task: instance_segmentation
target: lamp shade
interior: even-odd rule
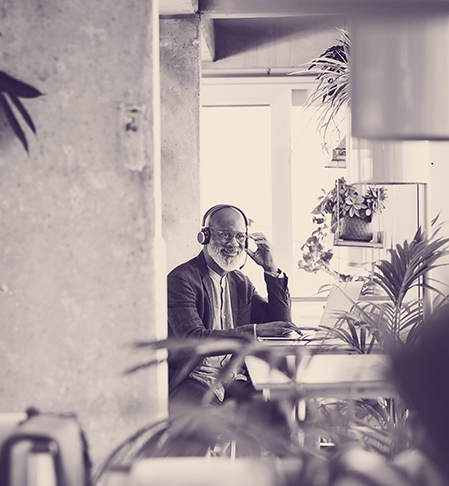
[[[351,52],[351,90],[352,134],[359,138],[383,140],[449,140],[449,13],[445,12],[432,13],[406,14],[399,14],[360,16],[355,19],[351,28],[352,43]]]

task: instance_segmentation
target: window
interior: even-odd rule
[[[310,79],[290,77],[273,79],[227,78],[204,78],[202,87],[201,152],[201,205],[203,214],[210,206],[221,203],[235,204],[245,211],[249,219],[254,220],[250,231],[262,231],[273,243],[278,264],[289,275],[292,296],[309,296],[314,294],[322,284],[330,280],[326,274],[310,274],[298,269],[297,263],[302,254],[301,247],[314,228],[311,213],[322,188],[330,188],[342,169],[329,169],[325,168],[331,156],[324,151],[318,134],[316,116],[312,109],[304,110],[304,104],[314,84]],[[244,270],[254,282],[262,294],[265,290],[260,270],[249,258]]]
[[[302,256],[301,248],[314,229],[311,211],[316,206],[322,188],[328,190],[332,188],[336,177],[347,177],[347,170],[344,166],[328,167],[333,155],[324,150],[321,137],[317,129],[318,124],[316,112],[311,108],[305,109],[305,103],[315,83],[309,77],[291,77],[284,78],[204,78],[202,87],[201,154],[201,205],[203,214],[210,206],[220,203],[234,204],[240,207],[254,223],[250,231],[263,231],[273,243],[278,264],[289,276],[292,295],[297,298],[307,298],[316,294],[321,286],[332,281],[329,275],[323,272],[312,274],[298,269],[298,261]],[[333,267],[337,272],[354,274],[361,270],[354,262],[371,262],[378,257],[364,250],[334,247]],[[266,290],[260,270],[249,258],[244,270],[263,294]],[[330,234],[328,247],[332,248],[332,238]]]
[[[349,182],[373,180],[373,167],[374,147],[365,141],[348,138],[350,156],[346,164],[331,164],[332,154],[323,150],[322,139],[317,129],[318,125],[316,109],[305,107],[305,103],[314,87],[314,81],[309,78],[292,76],[284,78],[203,78],[202,97],[201,163],[201,204],[203,213],[211,206],[223,202],[239,206],[254,223],[249,231],[263,231],[273,243],[278,265],[289,275],[293,304],[293,320],[300,324],[316,323],[317,316],[321,315],[325,297],[316,297],[320,287],[333,282],[332,277],[324,272],[308,273],[298,268],[298,261],[302,256],[301,247],[317,226],[313,224],[311,211],[317,204],[321,189],[330,190],[338,177],[345,177]],[[332,249],[334,256],[331,262],[332,270],[353,276],[366,275],[372,270],[372,262],[388,257],[387,248],[411,239],[419,226],[427,227],[426,183],[403,182],[386,183],[388,197],[386,209],[381,215],[382,224],[374,229],[384,231],[384,245],[334,246],[333,235],[328,235],[326,249]],[[243,270],[249,276],[262,295],[266,292],[261,270],[249,258]]]

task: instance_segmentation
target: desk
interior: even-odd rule
[[[356,351],[340,339],[325,337],[329,335],[323,332],[323,337],[311,340],[280,338],[258,338],[259,341],[267,345],[276,349],[283,350],[286,354],[290,350],[294,352],[301,349],[312,354],[351,354],[356,353]]]
[[[249,375],[256,390],[269,390],[271,395],[276,394],[282,395],[287,393],[296,392],[304,398],[340,398],[344,399],[390,397],[397,396],[397,392],[387,376],[389,360],[386,355],[373,355],[318,354],[310,356],[302,356],[298,368],[298,372],[295,380],[290,379],[286,374],[277,369],[271,368],[269,364],[263,360],[254,356],[246,356],[246,363]]]

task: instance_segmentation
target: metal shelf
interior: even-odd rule
[[[375,232],[371,241],[366,242],[364,241],[346,240],[338,238],[338,235],[335,235],[333,244],[334,246],[347,247],[373,248],[377,248],[379,249],[384,248],[384,232]]]
[[[334,246],[347,247],[352,247],[373,248],[383,248],[384,246],[382,242],[379,242],[381,243],[371,241],[369,242],[344,240],[335,238],[334,241]]]

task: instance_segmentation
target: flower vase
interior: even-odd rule
[[[361,219],[357,217],[352,217],[346,216],[339,221],[339,228],[338,237],[343,240],[348,241],[355,241],[368,242],[372,240],[373,236],[373,232],[371,226],[371,222]]]

